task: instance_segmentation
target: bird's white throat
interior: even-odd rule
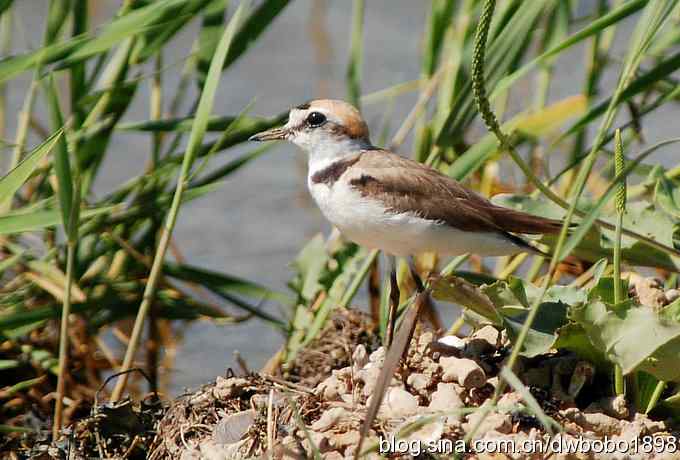
[[[308,154],[308,158],[309,174],[312,175],[317,172],[322,170],[334,163],[350,156],[362,150],[372,148],[371,144],[363,139],[340,138],[322,134],[317,136],[304,135],[296,136],[292,141]]]

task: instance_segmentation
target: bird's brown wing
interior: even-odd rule
[[[443,222],[462,231],[538,234],[559,232],[561,225],[560,221],[538,217],[526,213],[495,205],[483,197],[463,186],[453,179],[427,166],[384,150],[365,150],[346,172],[350,184],[362,194],[381,201],[389,209],[394,212],[413,212],[424,218]]]

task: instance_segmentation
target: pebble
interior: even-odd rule
[[[494,431],[505,434],[509,434],[512,430],[512,423],[510,415],[492,412],[487,415],[478,428],[474,436],[476,440],[483,437],[489,432]],[[482,411],[477,411],[467,415],[467,422],[463,424],[463,429],[468,433],[476,426],[483,413]]]
[[[438,383],[436,391],[432,394],[430,403],[428,409],[433,412],[445,412],[452,411],[458,408],[464,407],[464,404],[460,397],[457,385],[450,383]],[[458,421],[462,418],[461,414],[455,413],[447,414],[447,422]]]
[[[220,400],[232,398],[240,395],[245,387],[250,383],[246,378],[235,377],[231,378],[226,378],[218,376],[216,380],[215,385],[213,388],[213,395],[215,398]]]
[[[430,386],[431,382],[431,376],[421,373],[413,373],[408,376],[407,380],[407,384],[411,387],[416,390],[423,390]]]
[[[317,387],[315,391],[318,395],[322,396],[323,399],[329,401],[334,401],[340,399],[343,394],[347,393],[348,389],[346,384],[342,381],[334,374],[332,374],[320,383]]]
[[[321,417],[311,425],[311,429],[318,432],[323,432],[334,426],[344,417],[348,417],[348,413],[344,408],[340,407],[334,407],[329,409],[322,413]]]
[[[437,343],[445,346],[455,348],[459,350],[463,350],[466,345],[466,341],[458,336],[452,335],[448,335],[438,339]]]
[[[385,418],[397,418],[409,416],[417,412],[419,407],[417,398],[401,388],[393,387],[387,390],[379,413]],[[367,401],[367,406],[369,405]]]
[[[620,421],[603,413],[586,413],[577,408],[568,408],[560,411],[560,413],[563,417],[574,422],[586,430],[592,431],[598,434],[607,435],[618,433]]]
[[[363,344],[359,344],[355,349],[352,355],[352,369],[355,374],[361,369],[368,363],[368,355],[365,347]]]
[[[473,360],[464,358],[448,357],[442,357],[439,363],[443,371],[442,381],[447,382],[456,382],[468,389],[473,388],[480,388],[486,384],[486,375],[481,367]]]
[[[385,349],[386,348],[382,347],[377,348],[374,352],[370,354],[369,358],[369,362],[374,363],[381,363],[384,361],[385,353]]]

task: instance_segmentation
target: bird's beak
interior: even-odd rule
[[[284,126],[284,127],[275,128],[268,130],[252,135],[249,139],[251,141],[262,141],[277,140],[286,139],[290,131]]]

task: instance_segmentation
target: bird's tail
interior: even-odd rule
[[[556,234],[560,232],[563,222],[560,220],[545,218],[529,214],[524,212],[498,206],[493,214],[495,223],[506,232],[514,233],[533,234]]]

